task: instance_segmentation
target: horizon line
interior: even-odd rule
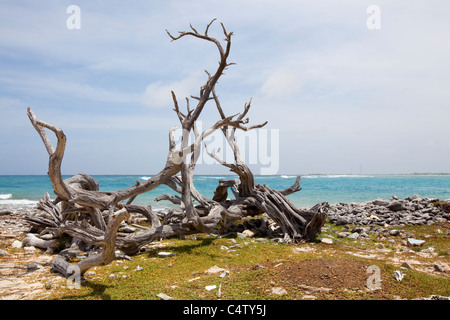
[[[411,173],[360,173],[356,174],[350,173],[309,173],[297,174],[289,173],[269,174],[271,175],[254,174],[254,176],[284,176],[282,175],[291,176],[298,176],[321,175],[325,176],[328,175],[337,175],[356,176],[379,175],[450,175],[450,172],[413,172]],[[95,174],[88,174],[91,176],[153,176],[157,174],[127,173],[122,173],[118,174],[114,173],[107,173]],[[199,173],[198,176],[235,176],[238,174],[220,173],[213,173],[203,174]],[[0,176],[47,176],[47,174],[0,174]],[[74,176],[77,174],[62,174],[62,176]]]

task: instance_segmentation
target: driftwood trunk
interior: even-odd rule
[[[220,56],[219,64],[214,73],[206,71],[207,81],[200,89],[199,95],[190,97],[197,105],[191,109],[190,99],[186,97],[186,111],[182,112],[174,91],[172,95],[174,109],[183,130],[181,145],[177,150],[174,135],[174,127],[169,132],[169,148],[164,168],[145,182],[139,182],[125,189],[105,192],[100,190],[96,180],[85,174],[78,174],[66,180],[62,178],[61,168],[67,139],[62,130],[37,118],[31,109],[27,110],[29,119],[41,138],[49,156],[48,173],[56,198],[53,202],[46,193],[38,206],[39,211],[26,219],[40,235],[28,239],[48,248],[56,249],[56,239],[65,236],[71,237],[78,243],[94,248],[97,252],[73,265],[65,255],[59,255],[52,264],[54,270],[68,277],[76,266],[81,275],[93,266],[109,264],[115,257],[115,250],[119,249],[127,254],[137,253],[142,246],[157,239],[202,232],[210,232],[219,226],[226,227],[230,221],[265,213],[280,226],[285,241],[300,240],[310,240],[319,232],[326,219],[327,203],[319,204],[309,210],[300,210],[285,197],[300,190],[300,176],[293,185],[285,190],[274,190],[265,185],[255,184],[253,174],[241,157],[235,138],[236,130],[253,130],[265,126],[267,122],[249,127],[246,116],[250,109],[251,99],[244,105],[244,112],[226,117],[215,91],[216,83],[231,64],[227,60],[230,52],[232,32],[228,32],[221,23],[222,31],[225,38],[223,43],[207,34],[214,20],[207,25],[204,33],[200,33],[191,26],[191,31],[180,32],[176,38],[167,32],[173,42],[184,37],[192,37],[215,44]],[[221,130],[234,154],[234,162],[228,164],[217,155],[210,153],[205,145],[206,152],[237,175],[238,179],[220,181],[212,199],[207,198],[196,190],[193,182],[195,168],[204,139],[217,130]],[[165,194],[155,199],[159,201],[167,200],[179,205],[179,209],[173,209],[163,214],[153,212],[151,207],[131,204],[139,194],[153,190],[162,184],[170,186],[178,195]],[[199,133],[195,124],[207,102],[212,100],[221,118],[211,128]],[[131,215],[138,214],[146,218],[150,225],[130,234],[118,234],[119,225]],[[56,149],[50,141],[45,130],[53,131],[57,140]],[[38,237],[50,234],[51,241],[42,243]],[[194,135],[194,141],[189,143],[190,135]]]

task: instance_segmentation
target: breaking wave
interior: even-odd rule
[[[38,201],[31,200],[27,199],[4,199],[0,198],[0,208],[6,208],[10,209],[17,208],[32,208],[37,206]]]
[[[371,178],[374,176],[366,175],[305,175],[301,177],[304,178],[308,178],[312,179],[317,178]]]
[[[281,175],[281,178],[296,178],[296,176],[292,175]]]

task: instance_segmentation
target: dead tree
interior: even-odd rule
[[[180,235],[196,233],[208,233],[219,226],[225,227],[230,222],[246,217],[265,213],[279,225],[285,241],[300,240],[310,240],[319,232],[326,219],[328,207],[327,203],[318,204],[309,210],[300,210],[285,197],[300,190],[300,176],[293,186],[284,190],[274,190],[265,185],[255,184],[253,174],[242,158],[235,139],[236,130],[251,130],[263,127],[268,123],[248,126],[249,119],[245,118],[251,108],[251,99],[245,104],[242,114],[226,116],[215,91],[216,84],[226,68],[233,64],[227,61],[230,52],[232,32],[227,32],[223,24],[221,24],[223,34],[225,38],[223,43],[207,34],[214,20],[207,25],[204,33],[200,33],[190,25],[191,31],[184,31],[175,36],[167,32],[173,42],[187,36],[213,43],[219,52],[220,58],[218,66],[214,73],[206,71],[207,79],[205,83],[200,89],[199,95],[186,98],[186,111],[182,113],[176,94],[172,92],[174,110],[181,124],[182,134],[180,148],[176,147],[173,127],[169,132],[169,147],[165,165],[163,169],[145,182],[140,181],[126,189],[105,192],[99,190],[99,185],[95,179],[85,174],[78,174],[66,180],[62,178],[61,169],[66,143],[66,137],[62,130],[37,118],[29,107],[27,111],[29,119],[41,138],[49,155],[49,163],[48,174],[57,198],[52,201],[47,193],[39,203],[38,212],[27,217],[28,222],[33,226],[39,237],[47,234],[46,239],[57,239],[63,235],[72,237],[77,251],[79,245],[96,249],[97,253],[81,261],[77,264],[82,274],[91,267],[110,263],[115,258],[115,250],[119,249],[126,254],[136,254],[142,246],[157,239]],[[205,145],[208,154],[237,175],[238,179],[220,181],[213,198],[209,199],[196,190],[193,181],[195,168],[204,139],[215,131],[221,129],[234,155],[234,163],[227,163],[216,154],[211,154]],[[163,184],[167,185],[180,195],[163,195],[155,199],[169,201],[176,204],[180,207],[163,214],[153,212],[151,207],[131,204],[136,196],[154,189]],[[202,132],[197,131],[196,122],[205,106],[211,99],[221,117],[212,127]],[[148,220],[150,227],[143,227],[137,232],[126,234],[118,234],[118,228],[132,214],[141,214]],[[67,276],[72,268],[67,255],[60,255],[53,261],[53,269]],[[45,129],[49,130],[55,134],[57,141],[56,149],[51,143]],[[190,100],[196,100],[196,106],[191,109]],[[55,249],[56,245],[54,241],[50,241],[51,248]],[[233,199],[228,199],[229,189],[233,195]],[[194,141],[189,143],[190,135],[194,135]]]

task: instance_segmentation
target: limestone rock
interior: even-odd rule
[[[424,240],[419,240],[412,238],[408,238],[407,241],[407,246],[410,247],[422,246],[425,242]]]
[[[173,298],[164,293],[160,293],[156,296],[159,298],[163,300],[172,300]]]
[[[223,272],[229,273],[229,271],[223,268],[218,267],[218,266],[215,265],[209,268],[209,269],[204,272],[210,274],[214,274],[221,273],[219,274],[225,273]]]
[[[322,238],[321,241],[322,243],[329,244],[333,244],[333,240],[329,238]]]
[[[403,204],[399,201],[393,201],[386,207],[390,210],[395,212],[399,211],[404,210],[404,208]]]
[[[287,292],[284,288],[278,287],[274,287],[271,289],[271,293],[275,295],[279,295],[279,296],[287,294]]]
[[[16,240],[12,243],[11,247],[14,248],[21,248],[22,246],[22,242],[18,240]]]
[[[435,262],[433,265],[434,269],[439,272],[450,273],[450,267],[447,263],[441,262]]]
[[[360,235],[356,232],[355,232],[351,234],[346,238],[354,239],[355,239],[355,240],[359,238]]]

